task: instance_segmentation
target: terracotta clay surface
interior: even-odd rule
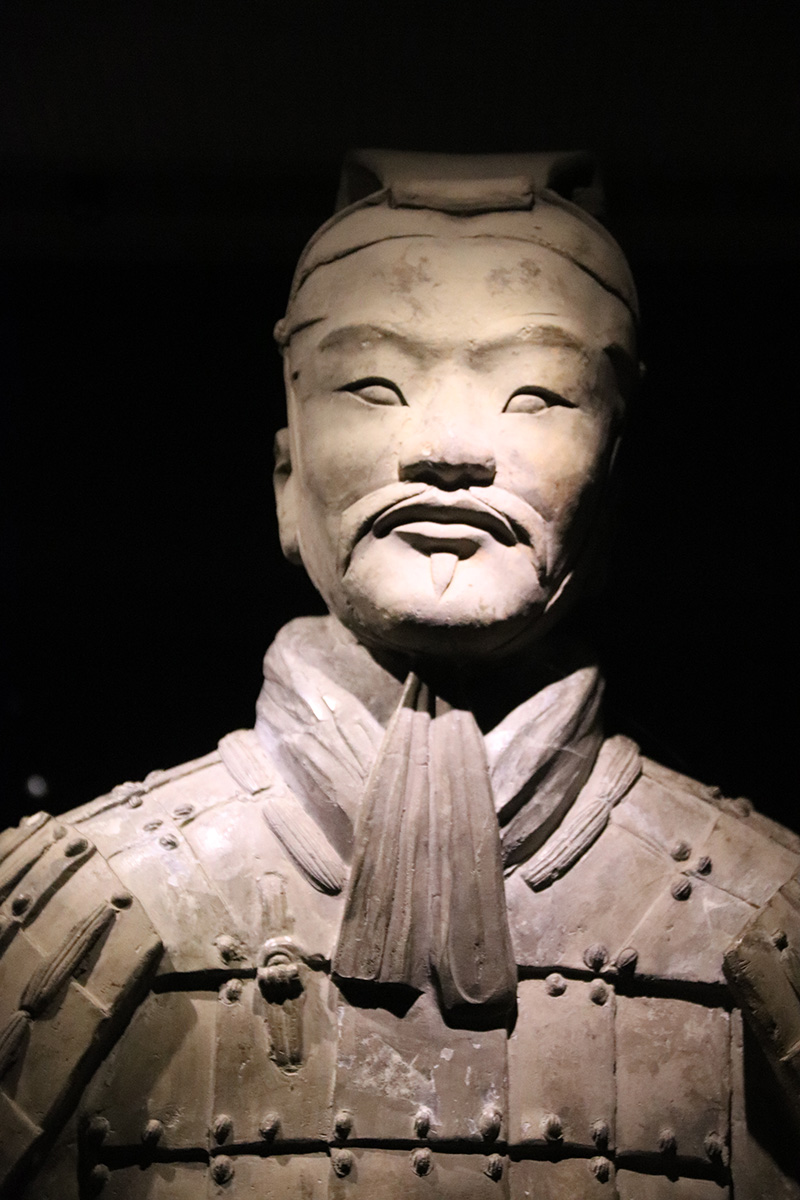
[[[779,1200],[800,1196],[800,839],[750,808],[644,758],[632,740],[603,728],[601,671],[581,637],[581,608],[603,542],[614,457],[638,379],[636,294],[621,250],[581,206],[598,198],[592,162],[581,154],[453,158],[364,151],[347,161],[337,213],[304,250],[276,336],[284,356],[290,424],[277,436],[275,484],[283,549],[309,572],[331,615],[291,621],[268,650],[254,728],[232,732],[203,758],[122,786],[59,819],[38,813],[0,837],[0,1195],[18,1200],[196,1200],[200,1197],[505,1200]]]

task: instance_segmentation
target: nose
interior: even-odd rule
[[[478,486],[487,486],[493,484],[496,473],[496,461],[494,455],[466,431],[459,436],[444,433],[435,439],[429,437],[421,439],[411,446],[404,447],[399,460],[399,476],[401,481],[427,483],[448,490]]]

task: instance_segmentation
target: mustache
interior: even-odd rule
[[[397,482],[377,489],[348,507],[342,515],[339,538],[341,570],[346,571],[358,543],[369,534],[378,537],[384,536],[398,525],[415,520],[433,520],[442,522],[471,524],[488,531],[500,542],[507,545],[522,545],[530,548],[537,572],[542,575],[548,571],[548,521],[532,504],[503,488],[493,485],[445,490],[428,484]]]

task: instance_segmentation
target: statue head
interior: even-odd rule
[[[617,243],[586,212],[553,191],[553,177],[582,161],[562,156],[441,157],[364,152],[352,158],[344,208],[309,242],[297,268],[286,316],[275,331],[284,353],[289,427],[278,436],[276,490],[282,545],[287,556],[302,563],[332,612],[364,643],[409,655],[484,657],[510,654],[548,629],[587,576],[625,409],[637,375],[635,290]]]

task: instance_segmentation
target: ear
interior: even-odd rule
[[[275,461],[273,480],[281,546],[286,559],[298,565],[302,565],[298,537],[298,505],[296,476],[292,472],[289,430],[285,428],[277,432],[274,443],[274,455]]]

